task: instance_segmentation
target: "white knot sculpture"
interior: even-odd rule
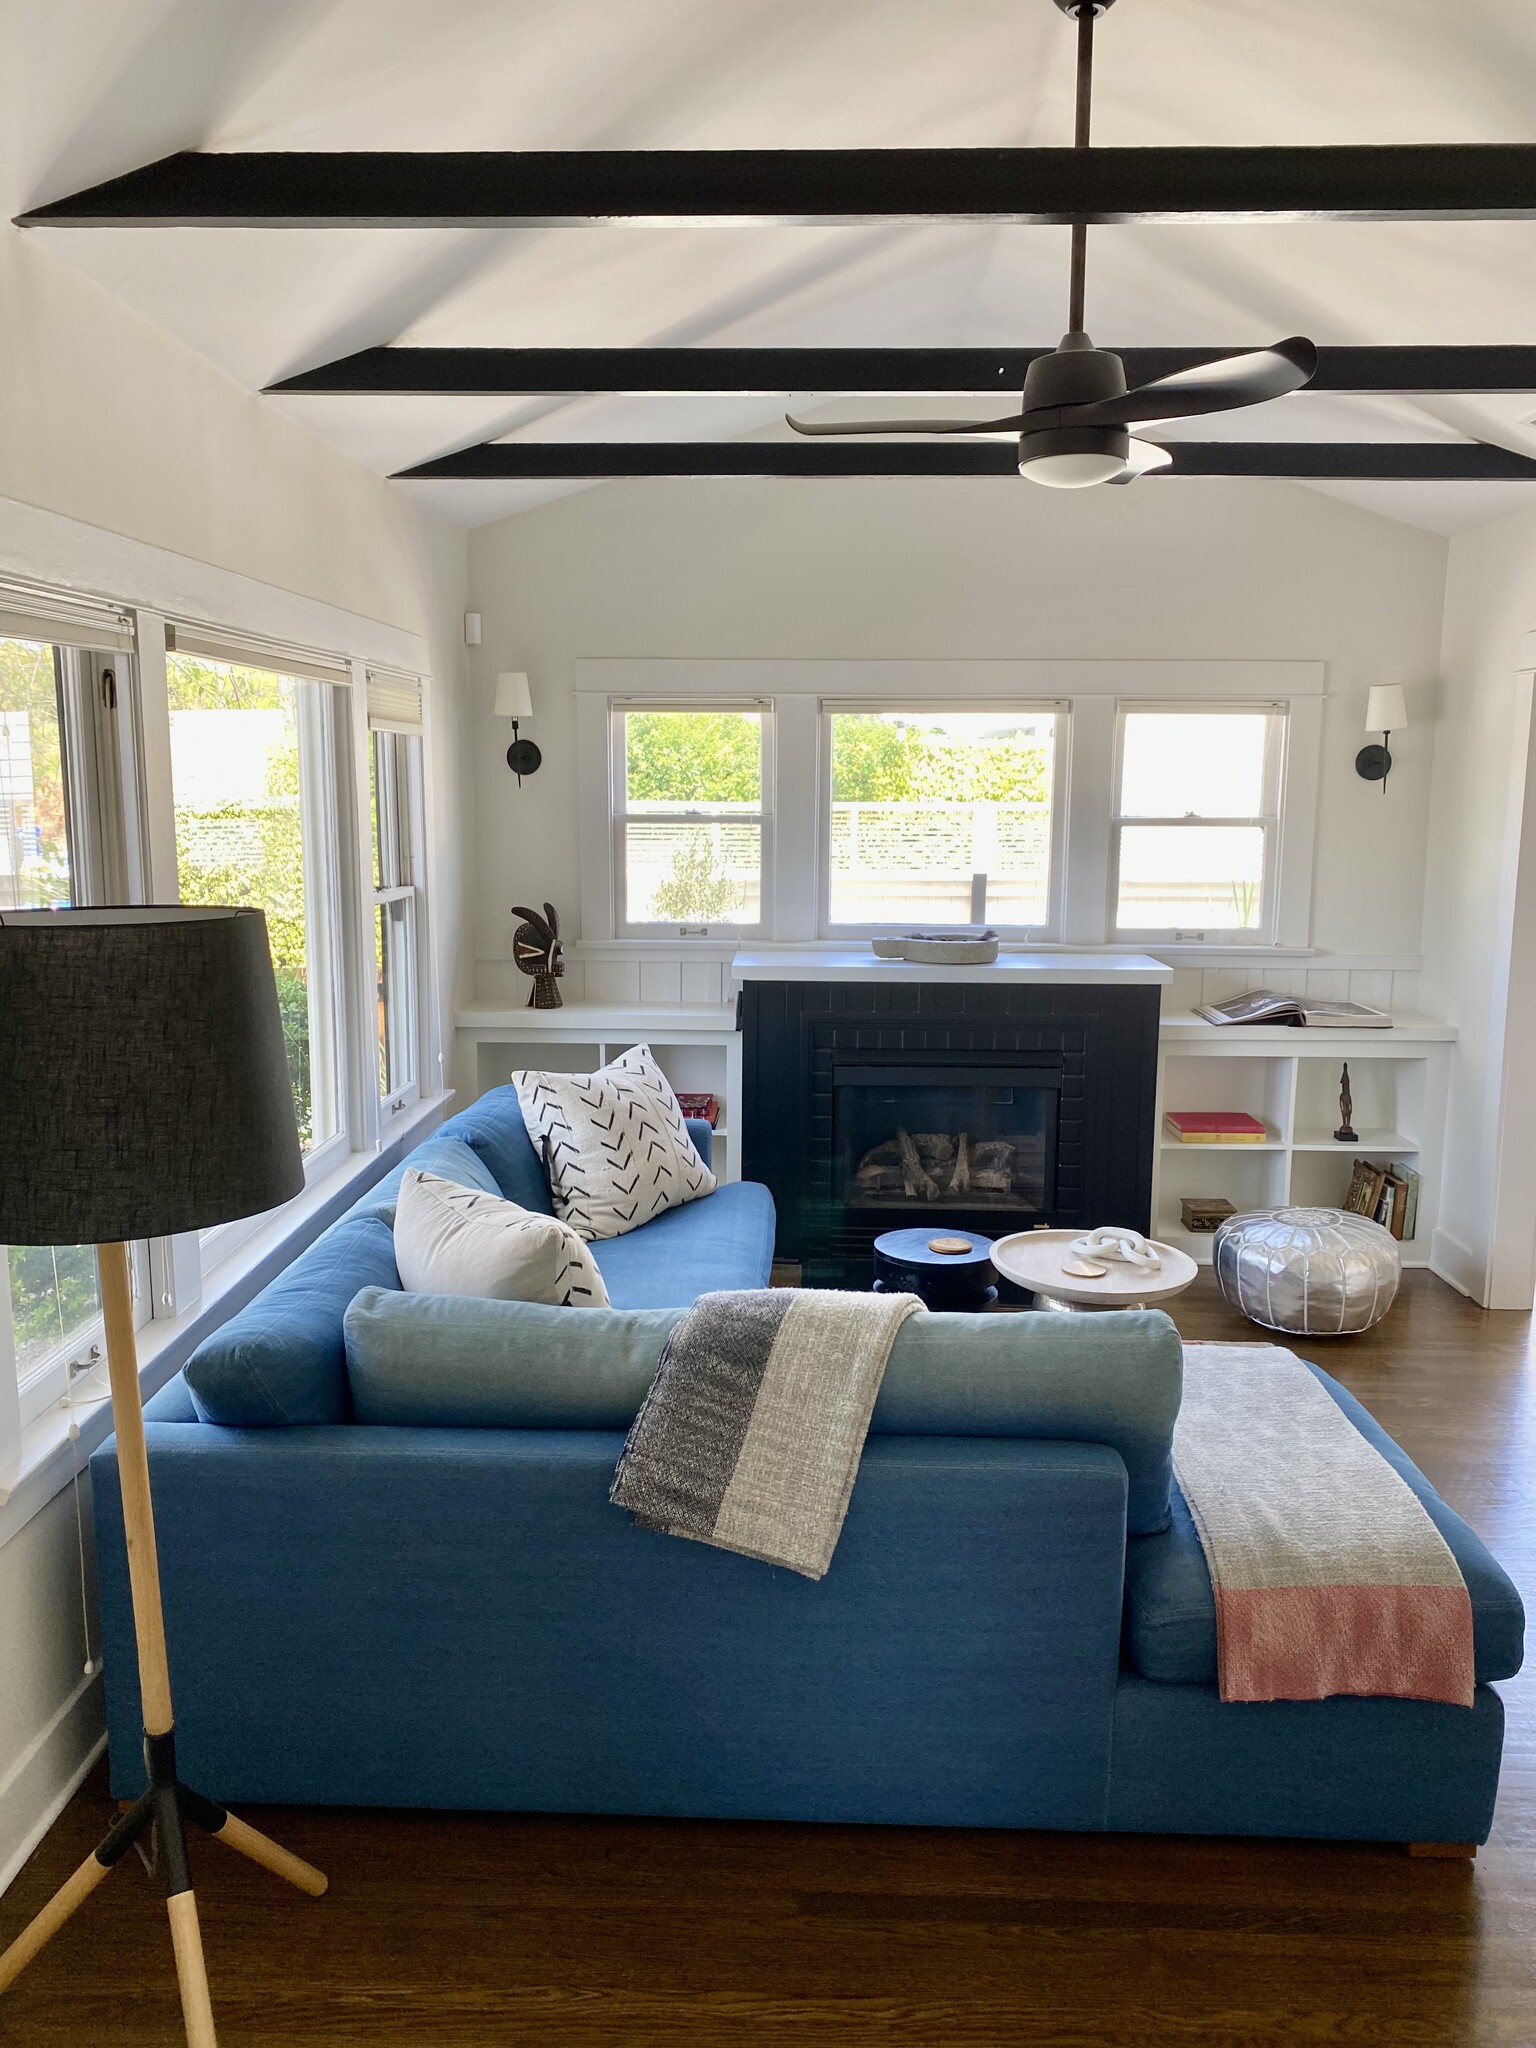
[[[1161,1258],[1155,1247],[1140,1233],[1127,1228],[1109,1226],[1096,1229],[1072,1241],[1069,1250],[1085,1261],[1106,1261],[1123,1263],[1141,1271],[1156,1271],[1161,1269]]]

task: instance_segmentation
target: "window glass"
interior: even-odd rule
[[[1258,928],[1263,895],[1265,836],[1262,827],[1164,827],[1127,824],[1121,830],[1117,925],[1124,929],[1207,928],[1251,930]]]
[[[60,908],[73,902],[56,650],[51,645],[0,638],[0,908]]]
[[[1133,710],[1122,713],[1116,843],[1115,923],[1118,931],[1257,933],[1265,924],[1278,744],[1284,716],[1267,707],[1252,711]]]
[[[1032,925],[1049,923],[1056,716],[1050,711],[941,713],[906,711],[832,713],[829,920],[837,924],[968,922],[979,894],[982,916],[1001,925]]]
[[[24,1382],[53,1356],[79,1342],[102,1314],[93,1246],[48,1247],[13,1246],[8,1249],[11,1319],[18,1375]]]
[[[1254,817],[1262,811],[1269,714],[1131,713],[1123,721],[1120,813],[1127,817]]]
[[[66,908],[75,901],[58,654],[52,644],[0,638],[0,909]],[[7,1267],[11,1331],[18,1377],[26,1382],[56,1354],[80,1340],[101,1314],[92,1246],[0,1248]]]
[[[336,1034],[334,892],[325,766],[322,722],[315,717],[327,685],[301,682],[256,669],[171,654],[167,660],[177,865],[181,899],[190,904],[254,905],[266,914],[300,1140],[308,1151],[340,1129],[339,1053]]]
[[[763,717],[756,711],[707,710],[622,713],[622,876],[626,920],[631,924],[758,924],[761,920],[763,804]]]

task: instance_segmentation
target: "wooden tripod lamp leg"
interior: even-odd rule
[[[325,1892],[327,1881],[321,1872],[181,1783],[176,1771],[173,1714],[144,1425],[139,1386],[127,1245],[116,1243],[97,1246],[97,1257],[112,1395],[125,1538],[139,1667],[149,1789],[115,1825],[98,1848],[0,1958],[0,1992],[10,1984],[107,1875],[130,1845],[154,1824],[166,1883],[168,1911],[188,2048],[217,2048],[195,1898],[186,1851],[184,1822],[191,1821],[313,1896]]]

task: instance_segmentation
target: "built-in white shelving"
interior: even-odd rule
[[[1399,1016],[1390,1029],[1340,1031],[1286,1027],[1217,1027],[1196,1016],[1171,1015],[1161,1025],[1153,1224],[1158,1236],[1208,1264],[1214,1238],[1184,1231],[1179,1217],[1181,1197],[1223,1197],[1239,1211],[1293,1205],[1342,1206],[1356,1159],[1409,1167],[1421,1177],[1415,1231],[1400,1247],[1406,1265],[1427,1265],[1438,1200],[1448,1058],[1455,1028],[1425,1018]],[[1261,1144],[1188,1144],[1170,1136],[1162,1119],[1169,1110],[1243,1110],[1263,1120],[1268,1135]],[[1337,1142],[1341,1068],[1348,1063],[1357,1143]]]
[[[456,1015],[461,1073],[465,1070],[472,1097],[506,1083],[513,1071],[529,1068],[586,1074],[635,1044],[647,1043],[677,1092],[714,1093],[722,1108],[713,1136],[714,1170],[722,1181],[740,1178],[741,1080],[741,1039],[735,1028],[734,1005],[620,1005],[572,1004],[552,1011],[492,1004],[467,1008]]]
[[[1421,1176],[1415,1235],[1401,1245],[1405,1265],[1426,1265],[1437,1216],[1448,1063],[1455,1027],[1401,1014],[1389,1030],[1324,1031],[1274,1027],[1216,1027],[1193,1015],[1173,1014],[1161,1022],[1153,1214],[1156,1234],[1208,1264],[1213,1238],[1182,1229],[1180,1197],[1223,1196],[1239,1211],[1295,1204],[1341,1206],[1356,1158],[1409,1166]],[[461,1083],[472,1096],[501,1084],[521,1066],[588,1072],[631,1045],[648,1043],[677,1090],[715,1093],[723,1108],[714,1136],[716,1169],[723,1180],[741,1177],[742,1053],[733,1004],[574,1004],[551,1012],[489,1002],[466,1008],[457,1015]],[[1268,1136],[1257,1144],[1193,1145],[1168,1137],[1162,1118],[1168,1109],[1242,1109],[1262,1119]],[[1336,1143],[1340,1067],[1350,1066],[1356,1145]]]

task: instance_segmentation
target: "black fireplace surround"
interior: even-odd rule
[[[867,982],[747,981],[738,1004],[744,1055],[744,1174],[769,1186],[778,1211],[778,1257],[798,1262],[809,1285],[868,1287],[874,1237],[905,1225],[950,1224],[996,1237],[1037,1225],[1086,1228],[1111,1222],[1150,1232],[1159,993],[1157,985],[893,983],[872,978]]]

